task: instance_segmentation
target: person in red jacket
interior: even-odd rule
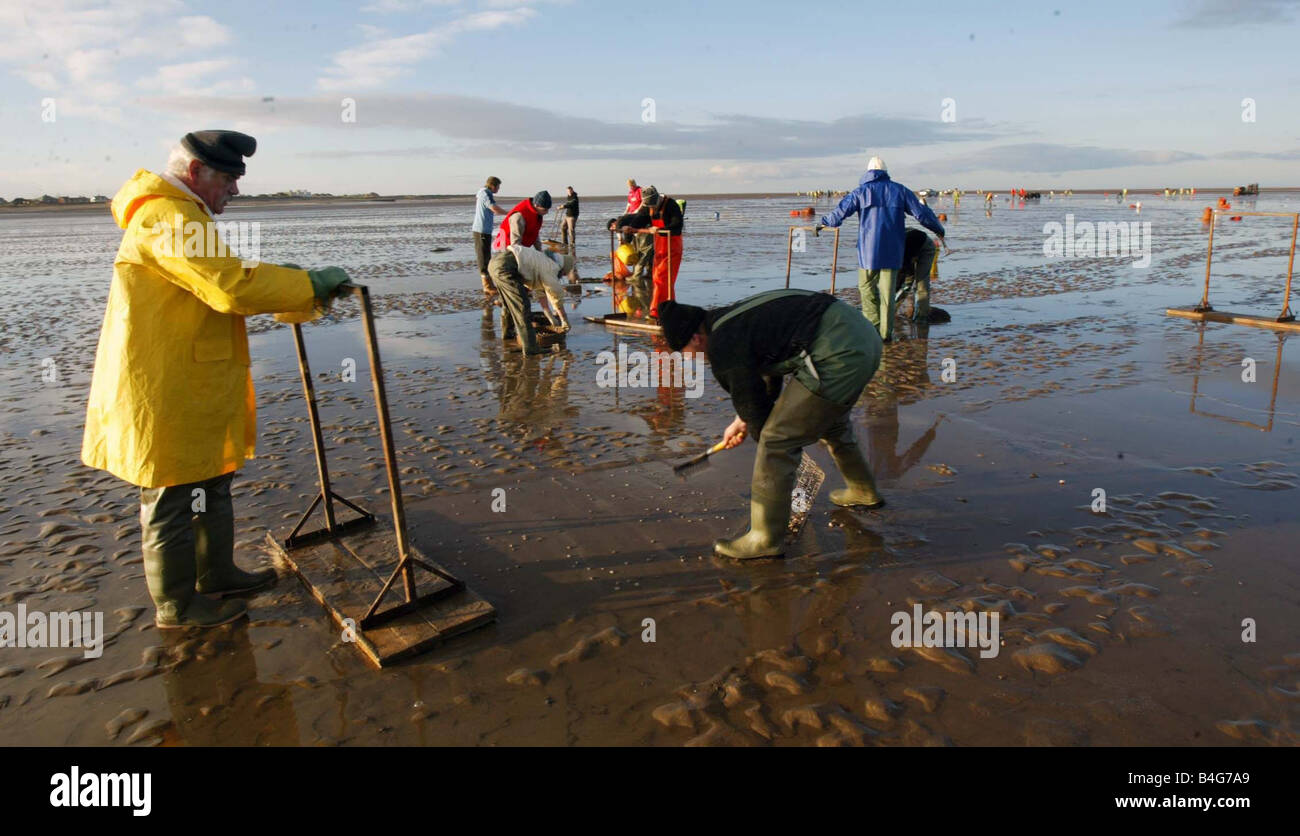
[[[541,250],[540,234],[543,224],[543,217],[552,206],[552,199],[548,191],[542,190],[532,198],[521,201],[513,207],[503,220],[492,242],[493,252],[498,252],[517,244]]]
[[[641,217],[648,213],[650,228],[625,227],[623,231],[639,234],[654,234],[653,297],[649,313],[650,318],[657,317],[658,306],[660,302],[675,298],[675,284],[682,256],[682,245],[683,215],[680,206],[676,200],[658,193],[654,186],[646,186],[641,191]],[[662,229],[669,234],[659,233]]]
[[[633,178],[627,181],[628,190],[627,203],[624,214],[631,214],[637,212],[640,208],[642,204],[642,191]]]

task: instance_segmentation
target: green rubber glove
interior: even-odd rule
[[[339,286],[349,280],[348,274],[342,268],[334,267],[328,267],[317,270],[311,270],[307,271],[313,286],[314,293],[319,301],[327,301],[335,295]]]

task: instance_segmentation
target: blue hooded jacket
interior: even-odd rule
[[[847,195],[831,213],[820,220],[821,226],[838,227],[850,214],[859,213],[859,232],[858,251],[859,267],[866,270],[902,268],[906,230],[904,213],[912,215],[925,227],[940,237],[945,237],[944,229],[933,212],[919,200],[911,190],[891,180],[884,170],[868,170],[861,179],[859,187]]]

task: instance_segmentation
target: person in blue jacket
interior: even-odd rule
[[[890,342],[895,311],[895,290],[903,261],[906,230],[904,214],[910,214],[942,240],[946,232],[935,215],[910,189],[890,179],[883,159],[873,155],[857,188],[849,193],[830,214],[822,217],[818,227],[838,227],[850,214],[859,214],[859,239],[858,243],[859,285],[863,313],[874,325],[884,342]]]

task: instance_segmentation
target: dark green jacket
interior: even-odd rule
[[[836,300],[828,294],[806,290],[790,289],[761,293],[726,307],[708,310],[705,321],[708,340],[707,354],[713,376],[731,396],[736,413],[748,425],[750,436],[757,439],[781,391],[783,377],[794,370],[814,338],[824,312]]]

